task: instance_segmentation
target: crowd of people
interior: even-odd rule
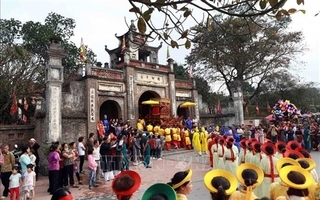
[[[14,155],[9,149],[9,144],[1,144],[0,158],[1,178],[2,186],[3,184],[4,188],[2,195],[0,198],[3,199],[7,198],[10,193],[10,200],[29,199],[34,199],[35,195],[35,191],[34,189],[36,181],[38,178],[39,169],[38,171],[39,159],[38,150],[40,146],[33,137],[31,138],[28,144],[20,146],[21,154],[17,159]]]
[[[180,123],[172,124],[164,124],[147,122],[141,118],[133,129],[129,122],[124,123],[121,119],[108,121],[106,115],[104,120],[97,124],[97,133],[89,133],[88,137],[79,137],[77,141],[67,143],[53,142],[48,157],[49,186],[48,192],[52,195],[52,199],[72,199],[72,195],[66,188],[77,188],[84,183],[80,174],[86,174],[84,167],[84,162],[87,157],[88,165],[88,188],[99,187],[98,180],[112,181],[112,187],[119,200],[130,199],[133,194],[140,186],[142,180],[138,173],[130,170],[130,166],[143,164],[147,168],[151,168],[150,159],[156,159],[161,160],[162,151],[169,151],[173,149],[183,148],[193,150],[200,156],[207,154],[210,159],[209,165],[213,168],[203,177],[204,184],[210,193],[213,199],[246,200],[267,199],[276,200],[287,199],[316,200],[320,196],[318,184],[319,179],[315,163],[311,157],[310,150],[317,150],[310,140],[313,134],[314,141],[318,146],[318,125],[310,124],[296,125],[290,122],[283,122],[270,125],[266,127],[260,126],[221,126],[200,127],[189,118]],[[22,191],[24,199],[33,199],[35,194],[34,187],[38,172],[39,156],[37,152],[39,146],[33,137],[27,146],[21,146],[22,154],[19,159],[19,167],[7,144],[2,146],[1,173],[1,179],[5,189],[1,198],[6,198],[10,192],[10,199],[18,198],[20,194],[19,187],[23,184]],[[149,188],[143,196],[144,200],[172,199],[185,200],[192,190],[192,169],[185,171],[177,172],[169,183],[157,183]]]

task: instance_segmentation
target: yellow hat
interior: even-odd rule
[[[308,171],[310,171],[314,169],[315,169],[316,165],[315,161],[309,158],[300,158],[296,160],[298,162],[299,166],[300,166]]]
[[[217,170],[212,170],[206,173],[204,177],[204,183],[207,189],[212,193],[217,193],[218,191],[218,187],[220,186],[224,188],[227,195],[231,195],[237,188],[237,180],[235,176],[226,170],[216,169]],[[219,185],[219,183],[223,183],[221,179],[217,185],[214,184],[214,180],[216,179],[219,178],[224,179],[227,183],[228,181],[229,187],[227,188],[226,189],[225,185]]]
[[[300,166],[300,165],[297,161],[293,159],[288,157],[284,157],[284,158],[279,159],[276,164],[276,168],[278,172],[279,174],[279,172],[283,167],[288,166]]]
[[[256,183],[252,186],[255,187],[261,184],[264,178],[264,174],[261,168],[255,164],[245,163],[240,165],[239,166],[236,171],[236,175],[238,180],[242,185],[246,186],[245,181],[246,178],[251,179],[256,179],[257,183]],[[244,172],[249,172],[249,171],[253,172],[258,176],[256,177],[246,177],[244,176],[249,176]]]
[[[314,181],[311,174],[308,171],[304,169],[299,166],[286,166],[281,169],[279,173],[280,177],[280,178],[288,187],[296,189],[306,189],[312,185]],[[297,175],[301,175],[305,178],[304,183],[296,183],[294,179]],[[296,173],[291,175],[290,173]],[[293,176],[295,177],[292,177]]]
[[[192,176],[192,172],[193,173],[191,169],[186,170],[187,174],[188,173],[186,177],[180,182],[176,184],[173,184],[172,187],[174,189],[176,189],[180,187],[187,182],[191,181]]]

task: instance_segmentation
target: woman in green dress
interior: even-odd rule
[[[143,136],[141,140],[142,145],[144,154],[144,166],[147,168],[151,168],[150,163],[150,156],[151,148],[149,142],[149,133],[146,133],[146,135],[143,134],[142,136]]]
[[[309,152],[311,151],[311,145],[310,132],[310,128],[309,126],[305,126],[303,136],[304,141],[304,145],[305,149]]]

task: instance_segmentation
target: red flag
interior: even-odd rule
[[[248,105],[246,105],[245,110],[246,115],[249,115]]]
[[[191,65],[188,67],[188,72],[190,80],[193,76],[193,73],[192,75],[193,69]]]
[[[12,97],[13,99],[12,98],[12,103],[10,111],[10,115],[14,115],[17,111],[18,109],[18,105],[16,97],[16,94],[14,90]]]
[[[268,102],[267,105],[267,112],[270,113],[271,112],[271,108]]]
[[[121,54],[123,55],[124,54],[126,49],[126,45],[125,36],[123,36],[122,44],[121,49]]]
[[[83,38],[81,38],[80,53],[80,59],[82,62],[86,62],[87,59],[86,54],[86,50],[83,40]]]
[[[217,114],[222,114],[222,109],[220,104],[220,100],[218,100],[217,107]]]
[[[260,110],[258,105],[257,103],[255,110],[256,108],[256,115],[260,115]]]

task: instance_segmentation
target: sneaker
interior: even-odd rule
[[[92,190],[92,188],[93,187],[89,186],[89,190]]]
[[[94,187],[98,187],[100,186],[96,184],[95,186],[94,184]]]
[[[162,158],[158,158],[158,160],[162,160]]]
[[[5,196],[1,196],[1,199],[5,199],[7,197]]]

